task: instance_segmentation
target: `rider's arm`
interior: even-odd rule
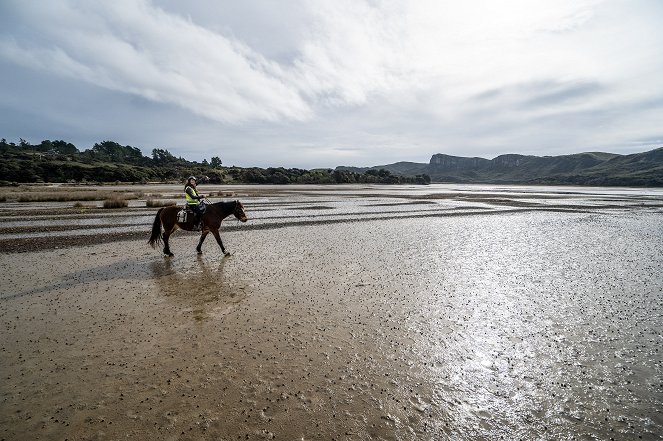
[[[199,200],[204,198],[203,196],[197,195],[195,193],[191,187],[187,187],[186,189],[186,193],[191,197]]]

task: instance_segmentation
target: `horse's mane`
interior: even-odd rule
[[[232,201],[226,202],[222,201],[220,202],[216,202],[208,205],[209,208],[211,208],[213,213],[216,213],[223,218],[233,213],[237,205],[238,201]]]
[[[230,209],[234,210],[237,203],[237,201],[228,201],[230,202],[220,201],[222,202],[217,202],[210,204],[210,205],[215,207],[224,209],[224,211],[228,209]]]

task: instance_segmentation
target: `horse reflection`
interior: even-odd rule
[[[171,259],[155,261],[150,264],[153,279],[158,290],[164,297],[173,302],[183,315],[191,315],[197,320],[223,316],[231,310],[246,297],[246,284],[225,272],[226,259],[211,264],[199,256],[196,260],[175,262]]]

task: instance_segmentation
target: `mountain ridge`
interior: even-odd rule
[[[391,164],[368,167],[354,167],[338,166],[337,170],[361,172],[383,169],[400,176],[427,175],[435,182],[503,184],[550,184],[638,186],[663,186],[663,146],[646,152],[624,155],[602,152],[590,152],[553,156],[543,156],[512,154],[504,154],[491,159],[456,156],[439,153],[432,155],[429,163],[399,162]]]

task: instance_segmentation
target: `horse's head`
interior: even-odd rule
[[[233,212],[233,215],[242,222],[246,222],[248,219],[245,213],[242,203],[237,200],[235,202],[235,208]]]

